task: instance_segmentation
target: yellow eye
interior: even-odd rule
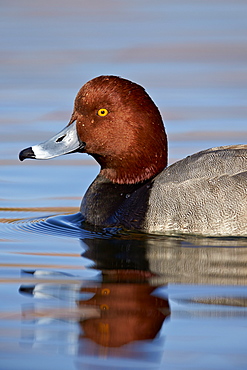
[[[102,108],[98,110],[97,114],[102,117],[107,115],[108,114],[108,110],[104,108]]]

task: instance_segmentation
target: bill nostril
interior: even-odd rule
[[[66,135],[64,135],[60,137],[56,140],[56,142],[60,142],[64,139]]]

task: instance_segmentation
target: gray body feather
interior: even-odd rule
[[[150,193],[148,207],[144,225],[144,229],[149,232],[176,232],[209,235],[232,235],[247,236],[247,145],[237,145],[213,148],[195,154],[175,163],[164,170],[154,179],[152,189]]]

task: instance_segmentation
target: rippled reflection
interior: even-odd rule
[[[32,347],[38,345],[45,348],[58,339],[62,327],[70,329],[63,338],[61,345],[57,344],[57,349],[61,350],[66,345],[66,350],[81,358],[93,356],[94,358],[103,356],[109,358],[116,356],[130,360],[141,361],[146,360],[155,364],[162,354],[162,347],[154,352],[150,348],[150,340],[156,338],[164,321],[171,314],[167,297],[157,297],[155,293],[156,287],[150,284],[149,280],[152,275],[145,257],[145,250],[138,241],[132,246],[131,239],[98,239],[93,238],[83,240],[83,248],[87,250],[82,255],[94,261],[94,268],[101,271],[101,281],[84,281],[67,283],[70,276],[51,272],[50,276],[39,271],[25,271],[23,275],[30,274],[35,278],[39,279],[39,283],[31,285],[21,285],[19,290],[21,294],[33,296],[36,300],[32,307],[24,307],[22,313],[25,324],[30,323],[23,328],[21,342],[27,344]],[[60,279],[59,284],[46,283],[47,278],[51,279],[53,276]],[[144,341],[146,350],[141,348]],[[44,282],[40,282],[43,275]],[[64,278],[65,284],[60,282]],[[73,328],[69,327],[73,321]],[[30,337],[30,326],[32,334]],[[60,320],[60,325],[56,324]]]
[[[154,368],[162,364],[169,364],[171,351],[179,351],[179,344],[173,344],[172,338],[179,335],[186,340],[190,338],[192,346],[203,344],[208,333],[212,334],[224,319],[224,328],[216,334],[220,345],[216,352],[221,350],[231,338],[232,325],[237,325],[233,318],[243,325],[247,312],[246,271],[247,249],[247,241],[243,238],[228,239],[161,236],[105,230],[99,232],[81,228],[81,219],[78,215],[52,217],[21,226],[35,233],[40,229],[54,236],[63,227],[63,234],[73,239],[77,235],[82,248],[81,263],[83,268],[84,261],[91,261],[91,269],[97,273],[90,280],[83,272],[80,279],[76,274],[56,271],[34,270],[23,271],[22,277],[32,277],[32,284],[21,284],[19,291],[23,296],[32,297],[32,303],[22,306],[22,323],[20,345],[34,349],[38,348],[50,352],[66,353],[74,358],[76,368],[84,369],[85,364],[101,369],[102,358],[112,368]],[[229,335],[226,341],[224,332]],[[201,334],[197,331],[201,328]],[[177,338],[176,343],[181,340]]]

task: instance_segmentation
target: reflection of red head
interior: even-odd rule
[[[83,337],[86,337],[103,346],[110,347],[117,347],[136,340],[153,339],[159,331],[164,320],[170,314],[168,302],[169,301],[150,295],[155,288],[151,287],[147,284],[110,284],[104,284],[99,288],[89,288],[82,290],[96,293],[94,297],[87,301],[80,301],[79,306],[89,305],[95,308],[95,305],[99,310],[99,316],[96,318],[92,318],[79,322],[82,328],[84,333]]]

